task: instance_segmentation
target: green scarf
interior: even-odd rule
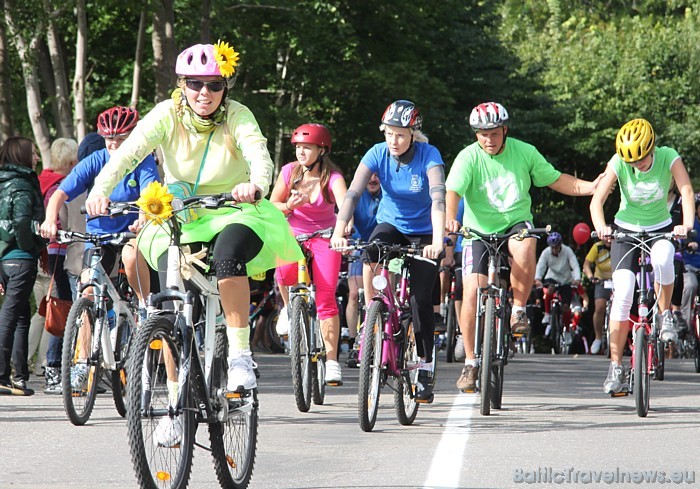
[[[205,118],[200,116],[194,112],[187,102],[186,98],[183,94],[181,88],[177,88],[172,93],[171,97],[174,102],[177,114],[182,123],[188,130],[199,133],[203,133],[210,132],[223,123],[226,117],[226,109],[225,96],[222,102],[213,114]]]

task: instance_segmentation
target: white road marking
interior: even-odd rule
[[[444,431],[436,449],[423,489],[439,488],[443,489],[459,487],[460,477],[464,463],[464,455],[469,436],[473,407],[480,399],[479,395],[461,393],[456,396],[449,414]]]

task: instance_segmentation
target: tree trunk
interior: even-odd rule
[[[141,12],[137,37],[137,43],[134,64],[132,83],[132,92],[130,104],[130,107],[137,109],[138,107],[140,87],[142,63],[145,41],[147,13],[145,7]]]
[[[0,140],[4,141],[13,134],[13,127],[12,114],[9,102],[11,100],[10,81],[10,75],[7,69],[9,56],[7,49],[7,41],[5,29],[5,24],[4,19],[0,22]]]
[[[76,14],[78,27],[76,38],[76,62],[73,83],[74,113],[74,124],[77,131],[77,140],[81,142],[87,132],[85,105],[86,47],[88,32],[86,13],[86,0],[76,0]]]
[[[53,77],[56,89],[56,95],[57,115],[56,113],[57,136],[73,138],[75,136],[71,111],[70,96],[66,66],[63,53],[60,47],[60,36],[55,23],[52,19],[53,9],[50,0],[44,0],[44,8],[48,16],[47,43],[53,70]]]
[[[154,75],[156,86],[156,103],[168,99],[176,78],[175,71],[175,63],[177,54],[176,49],[173,29],[174,25],[174,15],[173,0],[154,0],[152,3],[154,9],[153,22],[152,44],[154,56]]]
[[[37,73],[36,58],[39,42],[39,34],[42,30],[39,25],[28,42],[16,26],[13,15],[16,10],[13,0],[5,0],[5,17],[9,35],[18,52],[22,66],[27,100],[27,109],[35,141],[39,149],[44,166],[50,165],[51,160],[49,131],[42,110],[42,103]]]
[[[205,44],[213,44],[211,37],[211,0],[202,0],[201,4],[200,31],[200,43]]]

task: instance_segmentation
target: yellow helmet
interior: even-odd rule
[[[617,153],[622,160],[628,163],[634,163],[646,157],[652,150],[655,144],[655,134],[651,125],[647,120],[639,118],[631,120],[622,126],[617,135],[616,140],[616,149]]]

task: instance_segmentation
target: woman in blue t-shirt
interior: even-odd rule
[[[438,150],[427,142],[427,137],[420,131],[422,122],[418,108],[411,101],[399,100],[389,105],[382,116],[380,129],[384,132],[385,142],[377,144],[370,149],[361,160],[339,212],[331,243],[334,248],[348,245],[344,235],[346,225],[352,218],[354,210],[373,173],[378,174],[383,196],[377,212],[377,225],[369,239],[390,243],[407,245],[413,243],[425,244],[423,256],[436,260],[442,255],[445,221],[445,192],[444,163]],[[410,300],[412,310],[418,354],[420,358],[416,397],[420,401],[432,402],[433,376],[433,363],[432,353],[434,338],[435,318],[433,312],[432,292],[438,275],[438,266],[420,261],[412,261],[410,271],[411,275]],[[374,294],[371,282],[374,266],[364,266],[365,297],[368,305]],[[363,263],[372,265],[378,261],[377,252],[368,250],[363,254]]]

